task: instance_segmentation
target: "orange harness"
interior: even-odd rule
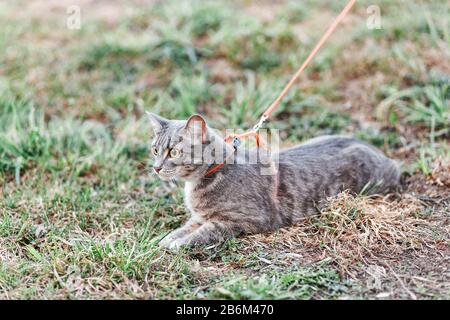
[[[255,137],[257,146],[260,147],[261,141],[258,131],[260,128],[278,106],[281,101],[296,80],[318,52],[323,45],[334,31],[338,25],[348,13],[356,2],[356,0],[350,0],[339,15],[335,19],[324,34],[306,59],[290,80],[276,99],[267,109],[262,115],[258,123],[250,130],[241,134],[233,134],[227,135],[224,139],[228,144],[231,140],[235,149],[240,144],[240,140],[249,137]],[[226,163],[219,163],[206,172],[205,176],[209,175],[221,168]]]

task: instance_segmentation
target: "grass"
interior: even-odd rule
[[[279,129],[285,147],[321,134],[352,134],[373,144],[403,163],[402,190],[385,198],[343,195],[331,200],[323,215],[275,233],[229,240],[222,244],[173,252],[158,249],[158,239],[184,222],[186,215],[181,187],[169,193],[162,191],[160,182],[149,173],[149,142],[152,134],[143,111],[150,110],[171,118],[184,118],[195,112],[204,114],[214,128],[250,127],[304,59],[344,2],[306,1],[263,2],[258,7],[244,1],[165,1],[146,6],[139,2],[84,3],[81,30],[66,29],[66,1],[58,1],[43,9],[38,1],[18,1],[0,5],[0,61],[0,297],[7,299],[114,299],[121,298],[212,299],[384,299],[449,299],[448,253],[450,117],[448,4],[444,1],[426,2],[401,2],[381,1],[382,30],[369,30],[366,26],[366,6],[373,4],[361,0],[284,100],[268,126]]]

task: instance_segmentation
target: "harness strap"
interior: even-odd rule
[[[218,164],[213,167],[206,172],[204,176],[207,176],[213,173],[221,168],[225,163],[221,163],[219,164]]]

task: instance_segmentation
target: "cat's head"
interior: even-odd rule
[[[186,120],[169,120],[155,114],[147,112],[154,132],[154,137],[152,142],[151,151],[154,158],[154,165],[153,170],[161,179],[166,180],[176,179],[189,180],[201,177],[214,163],[223,162],[223,157],[218,150],[222,151],[227,148],[222,138],[217,135],[206,123],[203,117],[199,115],[194,115]]]

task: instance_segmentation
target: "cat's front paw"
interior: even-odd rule
[[[174,239],[169,237],[167,237],[162,240],[162,241],[159,242],[159,246],[165,248],[170,249],[168,250],[176,251],[186,244],[186,242],[181,239]]]
[[[180,237],[180,230],[178,229],[173,231],[168,234],[159,242],[159,246],[167,248],[169,248],[171,243]]]
[[[162,239],[158,244],[161,248],[162,247],[168,248],[171,242],[175,240],[174,238],[170,237],[170,233],[169,235]]]
[[[167,248],[171,250],[175,251],[179,250],[182,247],[187,245],[187,243],[181,239],[176,239],[172,241]]]

